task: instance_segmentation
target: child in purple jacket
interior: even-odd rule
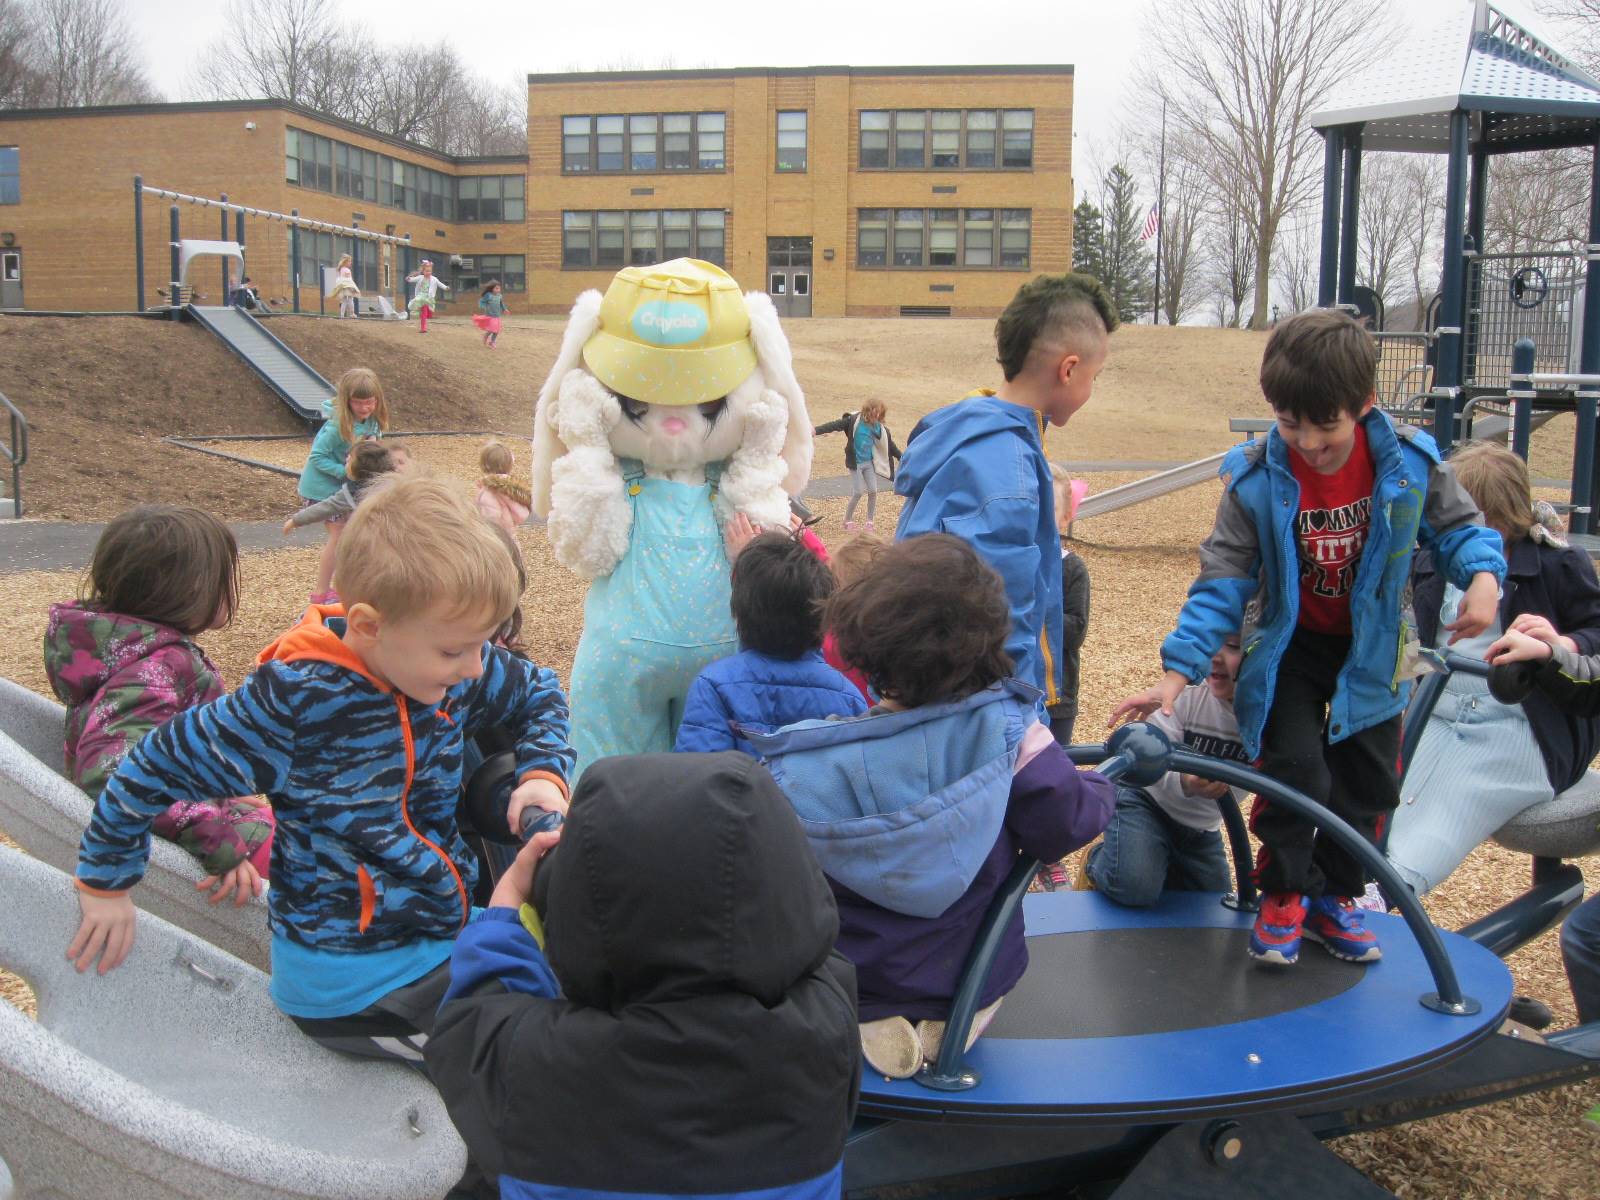
[[[1038,718],[1038,690],[1011,678],[1012,664],[1004,649],[1013,622],[1001,578],[958,537],[936,533],[910,538],[885,549],[862,578],[836,592],[823,614],[846,660],[861,667],[881,701],[863,717],[794,724],[770,736],[746,732],[795,808],[841,912],[838,949],[856,965],[863,1051],[869,1065],[885,1076],[905,1079],[938,1055],[952,995],[990,903],[1020,856],[1055,862],[1102,831],[1115,805],[1111,782],[1092,772],[1079,772]],[[1021,911],[1012,920],[986,985],[971,1035],[974,1041],[1028,965]]]
[[[66,707],[64,758],[67,777],[95,800],[124,758],[146,734],[181,712],[215,700],[225,692],[219,672],[194,639],[231,622],[239,597],[236,539],[226,525],[196,508],[146,504],[119,515],[105,527],[93,551],[85,599],[51,606],[44,646],[44,665],[53,690]],[[255,877],[268,875],[274,819],[266,803],[252,797],[177,801],[153,822],[154,833],[183,847],[241,902],[254,891]]]

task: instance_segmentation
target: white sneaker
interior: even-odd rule
[[[1389,911],[1376,882],[1368,882],[1362,896],[1355,898],[1353,902],[1354,907],[1365,910],[1383,913]]]

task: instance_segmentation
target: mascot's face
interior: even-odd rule
[[[618,395],[621,418],[610,432],[609,443],[617,457],[635,458],[657,468],[676,470],[727,459],[740,447],[744,436],[744,422],[725,398],[697,405],[670,405],[646,403]]]

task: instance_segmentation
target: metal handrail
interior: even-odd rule
[[[1436,990],[1418,997],[1422,1006],[1447,1015],[1472,1015],[1482,1010],[1480,1001],[1463,994],[1439,933],[1410,889],[1405,886],[1387,859],[1347,822],[1306,795],[1248,767],[1173,747],[1163,732],[1151,724],[1136,722],[1123,726],[1104,746],[1072,747],[1072,758],[1087,761],[1109,754],[1096,769],[1111,781],[1125,776],[1135,782],[1150,781],[1173,769],[1253,791],[1310,822],[1354,857],[1396,903],[1427,964]],[[1026,855],[1018,860],[992,903],[977,936],[953,998],[938,1060],[922,1069],[915,1078],[921,1085],[943,1091],[964,1091],[979,1084],[979,1073],[964,1063],[967,1038],[1006,930],[1040,864]]]
[[[0,451],[11,464],[13,519],[24,516],[20,482],[22,466],[26,463],[28,454],[27,423],[24,415],[0,392],[0,406],[4,407],[9,417],[10,429],[10,440],[8,445],[0,447]]]

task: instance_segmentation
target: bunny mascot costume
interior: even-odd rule
[[[532,467],[533,509],[547,520],[547,534],[558,562],[591,582],[570,685],[575,781],[587,765],[605,756],[670,751],[689,685],[705,665],[738,649],[729,606],[731,573],[721,534],[724,523],[738,512],[765,528],[787,528],[790,497],[805,489],[812,461],[811,425],[776,312],[765,293],[741,294],[734,280],[717,266],[691,258],[619,271],[606,291],[582,293],[572,311],[560,354],[537,399]]]

